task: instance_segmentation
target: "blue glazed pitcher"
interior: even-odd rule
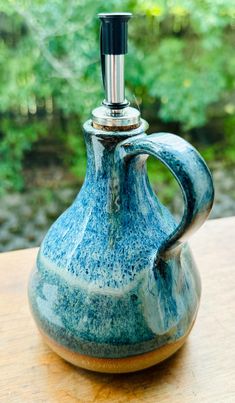
[[[130,107],[124,96],[124,55],[127,51],[127,22],[130,17],[129,13],[99,14],[102,23],[101,36],[101,58],[106,97],[102,106],[93,110],[92,119],[85,123],[84,132],[87,150],[87,169],[85,181],[73,204],[57,219],[48,232],[39,250],[36,264],[31,276],[29,286],[29,299],[32,312],[41,333],[47,344],[64,359],[80,367],[102,372],[129,372],[143,369],[162,361],[180,348],[191,330],[197,314],[201,291],[200,278],[187,243],[188,238],[204,223],[211,209],[213,201],[213,185],[210,173],[202,157],[188,142],[177,136],[169,133],[145,134],[147,124],[140,117],[138,111]],[[178,225],[170,212],[160,203],[151,186],[146,171],[146,160],[149,155],[154,156],[169,168],[179,184],[183,195],[184,211],[181,221]]]

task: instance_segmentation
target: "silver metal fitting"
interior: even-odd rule
[[[114,130],[118,130],[122,131],[136,129],[140,124],[140,114],[137,109],[129,107],[129,103],[125,98],[124,69],[124,58],[127,51],[127,23],[131,16],[131,13],[107,13],[98,15],[101,20],[100,52],[101,56],[101,66],[103,82],[105,93],[105,98],[103,102],[103,106],[97,108],[92,111],[92,115],[93,127],[109,131]]]
[[[106,97],[105,101],[110,104],[121,104],[125,100],[124,77],[124,55],[105,55],[105,93]]]
[[[131,107],[127,107],[119,110],[112,110],[104,106],[102,106],[97,108],[92,111],[92,116],[93,126],[105,129],[114,128],[122,130],[128,130],[128,128],[132,129],[138,127],[140,124],[140,112],[136,109]],[[111,112],[115,112],[114,114]]]

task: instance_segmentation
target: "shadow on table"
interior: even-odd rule
[[[138,402],[154,401],[164,393],[164,396],[178,386],[179,388],[182,380],[182,369],[186,370],[185,365],[188,347],[188,342],[182,348],[171,357],[159,364],[150,368],[138,372],[125,374],[105,374],[97,373],[77,368],[70,364],[64,362],[66,366],[66,392],[64,389],[64,398],[69,397],[70,401],[84,402],[88,403],[93,402]],[[62,388],[59,393],[61,398]]]

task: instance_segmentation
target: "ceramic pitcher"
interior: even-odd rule
[[[102,23],[101,38],[101,55],[106,97],[102,106],[93,110],[92,119],[83,124],[87,151],[87,170],[84,183],[74,202],[53,224],[42,242],[29,283],[29,300],[33,316],[46,343],[64,359],[80,367],[102,372],[130,372],[149,367],[167,358],[182,346],[192,327],[198,311],[201,289],[199,274],[187,243],[188,238],[204,223],[211,209],[213,201],[213,185],[211,175],[202,157],[188,142],[176,135],[167,133],[146,134],[146,122],[141,119],[138,111],[130,107],[124,96],[124,55],[127,51],[127,22],[130,17],[129,13],[100,14]],[[146,170],[146,161],[149,154],[159,160],[172,172],[182,191],[184,204],[183,217],[178,225],[168,209],[160,203],[149,182]]]

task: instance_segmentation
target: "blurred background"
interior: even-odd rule
[[[69,0],[0,0],[0,251],[37,246],[52,222],[69,206],[82,184],[86,168],[86,154],[82,133],[82,123],[90,117],[91,110],[100,104],[104,96],[102,86],[99,57],[99,22],[96,16],[99,12],[129,11],[135,14],[129,25],[129,53],[126,59],[126,96],[133,106],[140,108],[142,115],[150,124],[149,132],[168,131],[178,134],[192,143],[205,158],[213,173],[216,191],[216,199],[211,218],[235,215],[235,7],[234,0],[135,0],[131,1]],[[179,190],[173,178],[161,163],[148,159],[148,170],[151,181],[161,200],[178,218],[182,210],[182,202]]]

